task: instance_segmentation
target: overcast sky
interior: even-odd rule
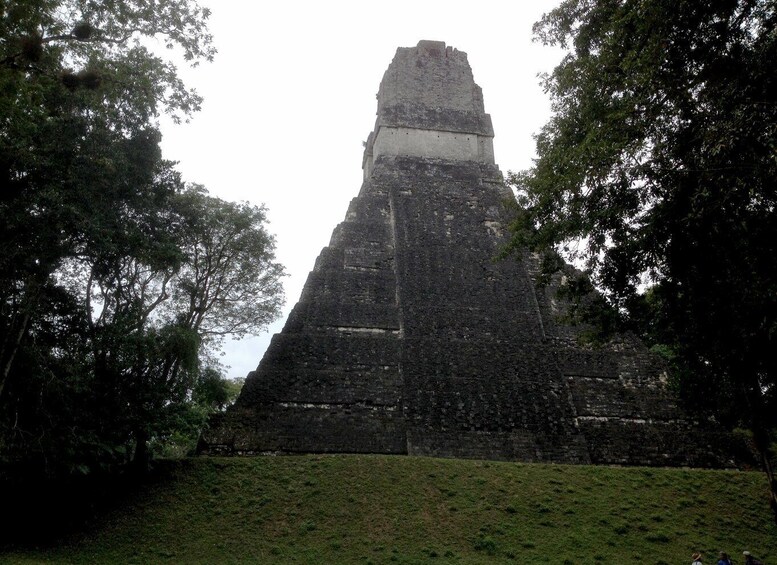
[[[461,1],[393,0],[389,2],[311,1],[248,2],[237,0],[209,0],[201,3],[212,9],[210,26],[219,52],[214,62],[194,69],[180,68],[182,77],[205,98],[202,110],[189,124],[176,125],[162,121],[164,157],[177,161],[185,180],[204,184],[212,194],[227,200],[267,205],[270,231],[277,237],[277,260],[285,265],[289,276],[285,279],[286,305],[282,318],[260,337],[227,344],[223,361],[232,377],[241,377],[257,366],[273,334],[279,332],[322,248],[328,244],[333,228],[343,220],[350,200],[357,195],[362,181],[362,145],[375,123],[378,85],[397,48],[415,46],[420,39],[438,40],[467,53],[477,83],[483,90],[486,111],[491,115],[495,132],[495,158],[503,172],[528,168],[534,155],[533,136],[547,120],[551,106],[539,83],[538,73],[551,71],[562,55],[560,51],[532,42],[531,25],[559,1],[509,1],[501,0]]]

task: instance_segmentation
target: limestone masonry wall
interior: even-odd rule
[[[363,161],[364,177],[369,178],[376,158],[382,155],[391,155],[470,160],[494,164],[493,129],[489,115],[485,113],[481,88],[475,84],[466,54],[436,41],[421,41],[416,48],[399,48],[381,83],[377,97],[378,103],[377,118],[375,128],[368,138]]]
[[[252,454],[268,452],[366,452],[574,463],[729,466],[729,436],[691,421],[679,408],[667,383],[663,365],[637,340],[628,334],[599,349],[579,344],[579,329],[561,322],[564,305],[549,288],[537,287],[538,261],[528,253],[524,259],[493,260],[507,236],[506,198],[511,197],[493,160],[491,124],[465,55],[439,42],[422,41],[416,48],[399,49],[380,86],[376,127],[365,151],[365,182],[320,255],[282,332],[275,337],[256,371],[250,373],[237,403],[214,419],[200,441],[200,452],[216,454]]]

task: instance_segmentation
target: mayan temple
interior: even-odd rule
[[[236,405],[214,418],[200,441],[201,454],[245,454],[307,452],[377,453],[574,463],[719,466],[727,463],[711,433],[695,428],[677,407],[661,365],[636,338],[624,335],[601,349],[579,344],[579,328],[561,322],[565,305],[536,283],[540,265],[532,256],[494,260],[505,240],[509,214],[504,202],[512,197],[494,160],[492,124],[465,53],[436,41],[422,41],[414,48],[399,48],[379,87],[376,125],[364,149],[362,187],[322,251],[282,332],[276,335],[256,371],[250,373]]]

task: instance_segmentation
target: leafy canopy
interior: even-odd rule
[[[215,52],[207,25],[209,11],[190,0],[0,0],[0,245],[0,462],[18,462],[35,472],[85,472],[112,467],[133,458],[143,463],[150,450],[182,449],[195,438],[209,411],[221,409],[233,393],[212,354],[222,336],[255,334],[279,314],[283,268],[275,262],[273,238],[266,232],[264,209],[246,204],[231,204],[209,196],[202,187],[186,187],[171,162],[162,159],[157,119],[162,111],[178,120],[187,119],[200,108],[201,98],[179,79],[175,65],[160,54],[160,46],[175,50],[190,64],[211,60]]]
[[[633,328],[674,362],[682,390],[695,409],[729,424],[750,426],[763,453],[769,450],[768,432],[777,426],[777,250],[777,2],[770,0],[566,0],[534,26],[538,40],[570,49],[567,55],[543,83],[553,102],[553,115],[537,137],[538,158],[531,170],[510,176],[522,204],[513,227],[514,249],[555,250],[568,259],[582,261],[593,285],[603,293],[622,325]]]
[[[669,341],[691,366],[708,374],[733,378],[757,391],[777,378],[777,272],[773,258],[777,249],[775,206],[777,202],[777,77],[774,64],[777,48],[775,1],[567,0],[534,26],[539,40],[568,47],[570,51],[544,83],[553,101],[553,116],[537,137],[538,158],[532,170],[511,176],[524,206],[514,226],[515,248],[570,250],[568,257],[583,260],[594,283],[625,316],[641,321],[652,306],[660,305],[660,319],[642,331],[655,341]]]

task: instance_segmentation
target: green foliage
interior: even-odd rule
[[[703,551],[708,559],[722,549],[736,555],[746,548],[768,563],[777,558],[777,528],[770,518],[760,473],[746,472],[549,465],[381,456],[318,456],[199,459],[169,462],[159,468],[164,472],[130,498],[122,498],[122,507],[93,523],[87,534],[74,536],[50,549],[18,549],[7,554],[12,563],[145,563],[166,560],[184,563],[430,563],[494,563],[554,561],[560,563],[630,562],[655,564],[688,562],[692,551]],[[30,546],[41,547],[41,537],[32,537]]]
[[[91,100],[90,109],[116,124],[131,128],[144,128],[161,107],[177,119],[186,118],[199,108],[201,99],[195,92],[188,89],[177,76],[175,66],[152,53],[146,46],[153,40],[178,51],[194,66],[201,60],[211,60],[216,52],[207,29],[209,10],[190,0],[165,0],[153,3],[136,0],[119,0],[108,2],[70,0],[12,1],[4,0],[0,5],[0,71],[3,81],[12,81],[17,91],[7,99],[20,114],[40,109],[30,101],[39,102],[51,93],[50,89],[62,86],[74,97]]]
[[[172,164],[162,158],[156,119],[161,111],[180,121],[199,109],[200,97],[181,82],[174,66],[146,48],[155,40],[181,53],[192,65],[215,54],[206,25],[209,11],[188,0],[92,2],[76,0],[0,1],[0,209],[0,447],[0,463],[14,463],[22,473],[69,474],[111,469],[133,458],[142,465],[150,453],[186,452],[191,446],[209,411],[221,409],[230,396],[212,356],[221,336],[252,334],[279,314],[282,268],[274,262],[274,242],[264,229],[265,216],[262,208],[210,198],[201,187],[185,188]]]
[[[240,337],[253,333],[278,317],[283,300],[281,279],[284,275],[282,266],[274,262],[274,240],[264,227],[266,219],[265,209],[245,203],[229,203],[209,196],[203,187],[196,185],[179,194],[175,202],[176,220],[172,228],[180,234],[185,259],[173,282],[172,296],[178,322],[196,330],[207,339],[216,340],[225,335]]]
[[[207,196],[201,188],[186,190],[181,188],[156,204],[144,220],[136,214],[104,231],[101,241],[84,245],[80,254],[63,260],[40,292],[37,305],[42,314],[32,318],[27,341],[22,343],[9,377],[4,409],[8,409],[4,439],[5,456],[30,463],[39,457],[46,460],[46,471],[52,474],[108,469],[133,457],[141,464],[151,454],[166,456],[183,455],[191,451],[209,413],[225,408],[236,397],[240,384],[227,381],[210,359],[222,336],[254,333],[277,316],[282,301],[281,268],[274,260],[272,239],[264,230],[264,214],[256,207],[232,204]],[[137,222],[146,228],[163,221],[166,229],[151,238],[135,231]]]
[[[649,0],[597,1],[567,0],[536,24],[535,33],[541,41],[566,47],[570,51],[544,83],[553,101],[553,116],[537,137],[538,158],[533,170],[510,176],[522,203],[513,228],[515,249],[556,250],[567,258],[583,262],[592,283],[608,301],[611,313],[603,317],[612,328],[625,327],[638,331],[649,343],[669,355],[686,399],[729,425],[740,422],[756,431],[756,442],[768,457],[768,430],[776,428],[777,352],[777,160],[774,153],[777,146],[777,86],[774,63],[777,53],[777,6],[773,0],[719,0],[708,2]]]

